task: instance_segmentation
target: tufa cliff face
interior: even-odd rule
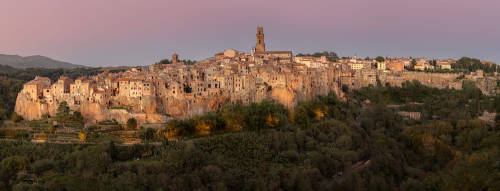
[[[81,77],[75,80],[63,77],[53,83],[48,78],[38,77],[27,83],[18,95],[15,111],[28,120],[40,119],[44,114],[55,116],[60,103],[66,101],[71,110],[79,111],[88,122],[95,122],[114,119],[124,123],[128,118],[133,117],[137,119],[139,123],[164,123],[169,117],[178,118],[183,118],[201,114],[221,108],[224,104],[247,104],[265,99],[272,99],[289,107],[293,107],[298,101],[307,99],[317,95],[323,95],[335,90],[334,68],[313,69],[309,70],[301,65],[297,68],[291,63],[285,64],[281,63],[271,64],[267,63],[259,64],[231,60],[218,62],[213,60],[207,63],[200,63],[193,65],[186,65],[179,63],[164,65],[154,65],[148,68],[134,68],[128,71],[119,73],[104,73],[89,77]]]
[[[36,120],[41,118],[43,114],[48,113],[49,113],[48,104],[32,100],[26,96],[19,94],[16,100],[15,112],[21,115],[26,120]]]

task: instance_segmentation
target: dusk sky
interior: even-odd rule
[[[92,66],[149,65],[163,58],[169,58],[174,51],[179,54],[181,59],[192,59],[201,60],[229,48],[233,48],[248,53],[254,44],[257,26],[264,26],[266,48],[270,50],[291,50],[295,53],[308,53],[318,51],[335,51],[341,56],[352,56],[357,53],[358,57],[375,56],[406,56],[436,58],[458,58],[468,56],[500,63],[500,0],[309,0],[305,1],[285,0],[123,0],[117,1],[105,0],[0,0],[0,54],[14,54],[23,56],[42,55],[76,64]]]

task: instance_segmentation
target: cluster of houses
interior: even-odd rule
[[[289,107],[293,107],[298,101],[306,100],[318,95],[325,95],[331,92],[343,97],[345,87],[354,89],[379,83],[399,86],[406,80],[417,80],[427,85],[442,88],[461,88],[461,82],[457,79],[460,74],[444,74],[407,71],[406,68],[413,67],[416,71],[436,68],[450,69],[455,60],[437,60],[434,66],[430,60],[422,58],[386,58],[382,63],[369,59],[345,58],[332,63],[324,57],[294,57],[291,51],[269,51],[265,49],[263,29],[258,28],[256,45],[251,53],[244,53],[233,49],[229,49],[191,65],[180,62],[176,53],[172,57],[172,62],[168,64],[156,64],[145,67],[134,67],[124,72],[116,73],[104,72],[95,76],[80,77],[75,80],[63,77],[52,84],[49,78],[37,77],[24,85],[24,89],[19,94],[15,111],[27,119],[38,119],[44,113],[54,114],[59,103],[66,101],[72,110],[81,111],[84,117],[95,119],[107,118],[105,113],[115,108],[126,108],[128,113],[145,114],[143,121],[151,120],[150,114],[158,114],[180,118],[217,109],[226,104],[247,104],[265,99],[273,99]],[[27,111],[33,108],[33,104],[39,104],[37,112]],[[106,116],[98,118],[92,115]]]
[[[409,70],[416,71],[435,70],[439,69],[444,70],[452,70],[452,64],[456,63],[456,60],[452,59],[438,59],[416,58],[385,58],[384,61],[379,62],[374,59],[359,59],[355,56],[353,57],[339,60],[340,63],[349,65],[353,70],[371,69],[375,69],[384,71],[401,72]]]

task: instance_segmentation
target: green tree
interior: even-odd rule
[[[171,64],[171,61],[168,59],[163,59],[158,62],[155,64]]]
[[[126,127],[129,129],[133,129],[137,128],[137,122],[135,118],[129,118],[126,123]]]
[[[7,119],[7,115],[8,111],[2,108],[2,105],[0,105],[0,127],[1,125],[3,120]]]
[[[414,66],[415,67],[417,63],[415,59],[412,59],[411,62],[410,69],[413,70],[414,70]]]
[[[145,128],[140,131],[140,135],[141,139],[145,141],[146,142],[153,140],[155,136],[156,131],[154,130],[156,129],[150,128]]]
[[[71,116],[71,120],[77,122],[83,123],[83,117],[80,112],[76,111],[75,110]]]
[[[27,157],[23,156],[19,156],[15,155],[16,156],[11,156],[3,159],[0,164],[0,179],[4,182],[9,183],[10,181],[9,180],[15,179],[17,173],[23,170],[26,170],[29,166],[29,160]]]
[[[431,65],[435,67],[437,67],[437,60],[433,59],[431,62]]]
[[[318,57],[325,56],[327,60],[331,62],[335,62],[339,59],[338,55],[334,52],[331,52],[326,51],[322,52],[317,52],[310,54],[308,54],[300,53],[295,56],[301,57],[306,56]]]
[[[384,57],[380,56],[378,56],[374,59],[378,62],[384,62],[385,61]]]
[[[56,119],[57,121],[62,123],[63,122],[66,120],[68,120],[70,116],[69,111],[70,113],[70,108],[68,106],[66,101],[64,101],[60,103],[58,109],[57,107]]]
[[[456,63],[452,64],[452,68],[456,69],[465,70],[469,72],[473,72],[480,69],[481,70],[482,70],[486,73],[492,73],[498,70],[498,66],[494,64],[492,64],[482,63],[481,60],[475,58],[463,57],[458,60],[457,61]]]

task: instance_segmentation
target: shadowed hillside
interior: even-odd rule
[[[81,65],[76,65],[66,62],[59,61],[43,56],[35,55],[37,56],[30,56],[24,57],[16,55],[8,55],[0,54],[0,65],[4,65],[11,66],[11,67],[23,69],[28,68],[45,68],[52,69],[59,68],[70,69],[86,67]]]

